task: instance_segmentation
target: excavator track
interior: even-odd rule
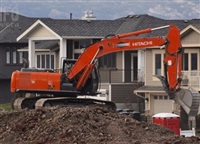
[[[34,97],[36,98],[29,98],[23,97],[19,97],[15,99],[12,104],[12,108],[16,110],[25,109],[35,109],[35,105],[36,101],[40,98]]]
[[[77,107],[75,106],[80,106],[93,105],[98,104],[107,106],[115,110],[116,110],[116,106],[113,102],[100,100],[89,98],[68,98],[62,97],[59,97],[55,98],[42,98],[38,100],[37,101],[35,104],[35,109],[42,108],[40,107],[55,106],[73,106]]]
[[[43,107],[54,106],[59,106],[63,107],[68,106],[82,106],[98,104],[100,105],[104,105],[114,110],[116,110],[116,106],[115,103],[108,101],[99,100],[90,98],[77,98],[55,97],[44,98],[38,97],[28,97],[30,98],[24,97],[19,97],[14,100],[12,105],[14,110],[27,109],[38,109]]]

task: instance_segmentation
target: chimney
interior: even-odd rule
[[[72,20],[72,13],[70,13],[70,20]]]

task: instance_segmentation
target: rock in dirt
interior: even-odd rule
[[[196,137],[192,137],[188,138],[178,136],[171,131],[162,126],[157,125],[148,123],[142,122],[137,121],[128,116],[120,114],[106,107],[102,106],[94,105],[96,106],[74,107],[59,107],[43,108],[35,110],[23,110],[19,111],[5,112],[0,111],[0,143],[3,144],[196,144],[200,143],[200,138]]]

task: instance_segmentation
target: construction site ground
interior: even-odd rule
[[[72,107],[60,107],[42,108],[34,110],[30,110],[10,111],[6,111],[0,110],[0,144],[196,144],[200,143],[200,137],[187,137],[179,136],[162,126],[148,123],[144,122],[140,122],[126,115],[122,115],[104,106],[94,105],[96,106]]]

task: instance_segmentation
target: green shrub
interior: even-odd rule
[[[12,109],[11,104],[12,103],[6,103],[4,104],[0,104],[0,109],[7,110],[5,111],[10,111]]]

